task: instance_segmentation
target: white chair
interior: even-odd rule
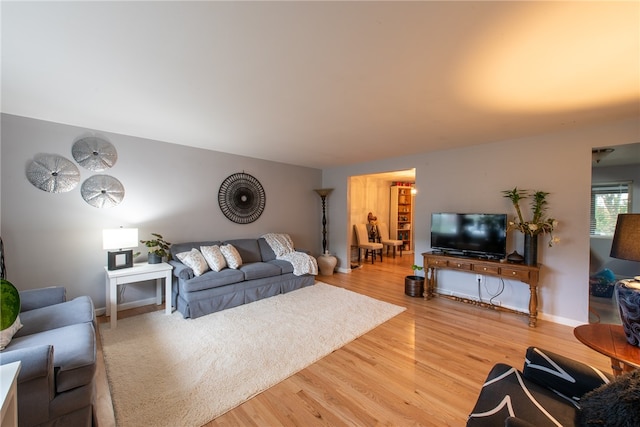
[[[396,252],[396,247],[399,247],[400,255],[401,257],[404,244],[403,240],[394,240],[390,239],[387,225],[383,223],[379,223],[377,227],[378,229],[378,233],[380,237],[380,243],[386,247],[387,255],[388,255],[390,246],[393,248],[393,258],[395,258]]]
[[[364,249],[365,251],[365,261],[368,256],[369,252],[371,252],[372,260],[372,265],[375,261],[376,254],[379,250],[380,259],[382,262],[382,255],[383,243],[371,242],[369,240],[366,224],[354,224],[358,247],[358,262],[360,262],[361,256],[361,250]]]

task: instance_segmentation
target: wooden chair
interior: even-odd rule
[[[393,248],[393,259],[396,255],[396,247],[399,247],[400,255],[401,257],[404,244],[403,240],[394,240],[390,239],[387,225],[383,223],[379,223],[377,226],[381,244],[386,247],[386,252],[388,256],[390,246]]]
[[[382,255],[383,243],[371,242],[369,240],[366,224],[354,224],[358,247],[358,262],[360,262],[361,256],[361,250],[364,249],[365,251],[365,261],[368,256],[369,252],[371,252],[372,260],[372,265],[375,261],[376,253],[378,252],[380,256],[380,261],[382,261]]]

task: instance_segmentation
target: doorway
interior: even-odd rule
[[[640,263],[616,259],[609,256],[615,225],[607,226],[604,219],[600,219],[595,207],[604,202],[600,199],[605,199],[608,195],[607,191],[628,192],[624,196],[610,198],[613,200],[628,200],[628,213],[640,213],[640,143],[634,143],[617,146],[605,147],[594,147],[592,151],[606,149],[612,151],[600,151],[605,155],[598,159],[594,156],[592,163],[592,204],[591,208],[592,224],[590,234],[590,272],[589,295],[589,323],[607,323],[620,324],[618,309],[611,280],[617,280],[631,277],[640,274]],[[615,212],[612,217],[616,216]]]
[[[368,223],[369,213],[379,222],[384,222],[388,227],[391,222],[391,185],[395,182],[415,182],[416,173],[415,168],[410,169],[353,176],[348,178],[348,225],[349,235],[347,241],[350,248],[350,254],[351,268],[358,268],[358,250],[353,225],[359,223]]]

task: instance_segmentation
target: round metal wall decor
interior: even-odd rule
[[[105,175],[94,175],[84,181],[81,187],[81,193],[82,197],[88,204],[97,208],[106,208],[115,206],[122,202],[125,191],[123,186],[119,180],[111,176]]]
[[[109,142],[103,139],[96,137],[86,137],[74,142],[72,149],[72,154],[75,160],[82,166],[91,171],[103,171],[113,166],[117,160],[117,153],[115,147]]]
[[[37,154],[27,167],[26,174],[29,182],[41,190],[53,193],[60,193],[69,191],[76,187],[80,180],[80,173],[77,167],[74,163],[62,156],[53,154]]]
[[[243,172],[231,175],[224,180],[220,187],[218,195],[218,200],[220,208],[224,215],[230,220],[239,224],[247,224],[256,221],[264,211],[266,200],[266,194],[260,182],[254,177]]]

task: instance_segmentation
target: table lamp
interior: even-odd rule
[[[622,323],[628,342],[633,345],[640,346],[640,275],[632,279],[621,280],[616,283],[615,289]],[[614,234],[610,256],[614,258],[631,261],[640,261],[640,214],[619,214],[617,220],[616,228]]]
[[[138,246],[138,228],[120,228],[116,229],[103,229],[103,249],[108,250],[108,257],[107,270],[115,270],[125,268],[129,268],[133,266],[133,250],[123,250],[123,248],[132,248]],[[114,249],[118,249],[115,251],[110,251]]]

